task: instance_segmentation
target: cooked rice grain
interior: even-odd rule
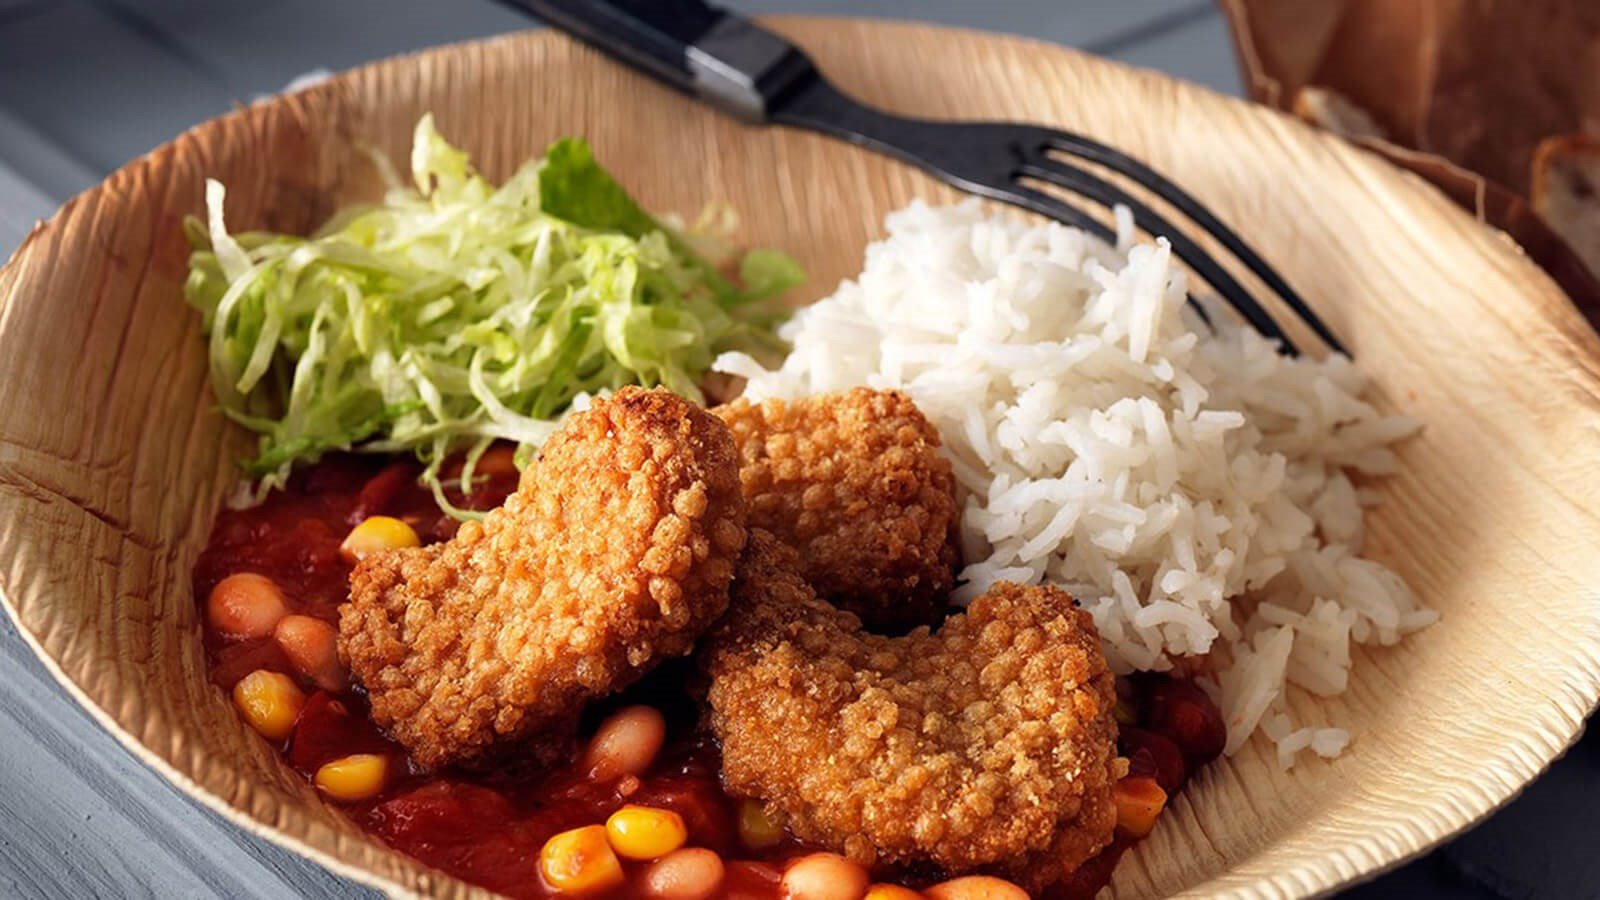
[[[1381,412],[1364,398],[1367,382],[1348,358],[1292,359],[1218,308],[1214,334],[1185,302],[1185,280],[1165,240],[1136,244],[1126,215],[1119,216],[1121,240],[1113,249],[1072,228],[988,215],[972,202],[939,209],[918,203],[887,217],[889,237],[868,247],[862,275],[798,314],[783,333],[794,349],[779,369],[768,372],[746,356],[726,355],[716,367],[750,379],[746,395],[758,400],[841,390],[858,385],[906,390],[940,430],[963,493],[962,542],[967,562],[957,600],[973,599],[997,580],[1054,583],[1070,590],[1095,617],[1110,663],[1119,672],[1168,669],[1181,657],[1211,655],[1232,753],[1270,716],[1281,715],[1288,683],[1327,697],[1345,690],[1353,642],[1387,645],[1435,620],[1393,571],[1361,555],[1364,510],[1376,497],[1361,484],[1398,468],[1392,445],[1417,431],[1415,421]],[[1275,735],[1285,761],[1307,747],[1324,756],[1340,751],[1349,737],[1337,729],[1292,729],[1286,717]]]

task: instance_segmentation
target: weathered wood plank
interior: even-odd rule
[[[267,898],[291,896],[370,897],[374,893],[332,875],[307,860],[251,836],[194,803],[125,751],[58,687],[19,636],[9,618],[0,616],[0,791],[0,895],[10,897],[116,897],[138,893],[153,896]]]
[[[207,116],[226,110],[232,96],[193,64],[136,35],[86,0],[60,0],[41,12],[0,27],[0,108],[55,144],[63,154],[103,173],[176,134],[174,115]]]
[[[1243,84],[1234,57],[1226,23],[1219,15],[1197,15],[1192,11],[1176,13],[1156,22],[1153,27],[1089,48],[1120,61],[1153,69],[1233,95],[1243,94]]]
[[[11,167],[0,161],[0,256],[8,255],[10,250],[23,239],[36,221],[48,216],[57,204],[55,200],[23,178]]]
[[[455,0],[449,3],[390,0],[272,0],[268,2],[198,2],[194,0],[60,0],[0,28],[0,114],[7,113],[49,139],[61,154],[102,173],[234,103],[275,90],[306,70],[345,68],[395,53],[532,26],[532,19],[491,0]],[[1048,0],[1013,0],[996,4],[943,0],[918,4],[917,17],[948,24],[1019,33],[1076,46],[1103,46],[1177,16],[1201,15],[1221,23],[1207,0],[1135,0],[1113,4],[1065,4]],[[891,17],[907,15],[904,3],[890,0],[736,0],[728,6],[749,13],[802,12]],[[1202,66],[1200,59],[1227,45],[1203,42],[1179,44],[1165,52],[1171,67]],[[5,136],[0,129],[0,154],[29,179],[35,173],[5,152]],[[1220,65],[1231,72],[1231,57],[1221,56]],[[92,65],[85,65],[85,51],[93,54]]]

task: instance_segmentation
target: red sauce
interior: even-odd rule
[[[762,853],[742,847],[736,829],[738,802],[721,791],[716,743],[697,730],[698,711],[683,684],[689,668],[683,662],[664,665],[632,690],[590,712],[592,718],[627,702],[648,702],[667,714],[668,742],[650,772],[597,783],[575,765],[552,769],[421,772],[411,765],[404,750],[372,724],[360,689],[320,692],[299,675],[271,638],[236,639],[205,629],[212,680],[225,691],[250,672],[264,668],[294,676],[309,696],[290,737],[279,746],[288,764],[310,779],[324,763],[354,753],[378,753],[390,758],[390,775],[382,792],[370,800],[343,804],[350,816],[393,847],[452,875],[515,898],[552,896],[539,873],[539,852],[548,838],[567,829],[604,822],[613,811],[628,803],[675,810],[688,825],[690,844],[715,850],[728,862],[725,896],[776,898],[783,861],[812,850],[790,837]],[[350,566],[340,557],[339,545],[350,528],[371,515],[389,515],[410,523],[425,543],[450,538],[458,523],[439,511],[430,492],[415,483],[421,467],[407,460],[336,455],[296,475],[287,488],[253,509],[223,512],[193,572],[194,595],[203,603],[219,580],[233,573],[252,572],[274,578],[289,599],[291,611],[337,624],[337,608],[345,600]],[[1207,715],[1222,723],[1209,699],[1195,712],[1196,688],[1173,679],[1147,679],[1137,690],[1140,723],[1177,721],[1204,731]],[[1173,740],[1153,732],[1129,729],[1122,748],[1134,775],[1148,775],[1175,789],[1203,759],[1188,758]],[[1108,882],[1117,859],[1132,841],[1120,833],[1117,841],[1048,894],[1066,898],[1090,897]],[[464,493],[453,483],[446,494],[454,505],[481,510],[496,507],[516,485],[516,472],[502,465]],[[926,885],[927,877],[886,869],[872,873],[877,880]],[[1182,710],[1167,708],[1174,689]],[[631,879],[643,864],[624,863]],[[632,896],[627,887],[602,896]]]

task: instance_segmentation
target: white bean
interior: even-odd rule
[[[666,727],[663,715],[652,707],[640,705],[623,708],[602,722],[591,741],[584,758],[584,765],[593,780],[604,781],[626,775],[638,775],[648,769],[664,743]]]
[[[784,873],[781,884],[783,898],[787,900],[862,900],[869,886],[869,876],[865,869],[840,855],[829,853],[815,853],[792,862]]]
[[[721,887],[725,876],[725,867],[717,853],[705,848],[684,848],[673,852],[651,864],[643,873],[642,886],[645,896],[662,900],[701,900],[714,896]]]
[[[1018,886],[1006,880],[990,876],[965,876],[946,881],[926,889],[924,893],[932,900],[1028,900],[1028,894]]]
[[[233,637],[250,638],[269,636],[283,616],[288,615],[288,605],[284,593],[272,579],[255,573],[237,573],[223,579],[211,590],[207,605],[207,617],[213,628],[222,633]]]

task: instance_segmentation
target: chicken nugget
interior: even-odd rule
[[[340,610],[340,655],[369,694],[372,714],[426,768],[481,760],[491,749],[546,733],[566,734],[585,702],[628,685],[664,658],[683,655],[727,606],[729,586],[746,534],[732,437],[719,419],[665,390],[626,388],[571,417],[545,445],[539,460],[522,475],[518,490],[482,522],[466,522],[452,540],[426,547],[369,555],[352,572],[350,599]]]
[[[736,795],[757,799],[798,837],[841,852],[864,864],[887,862],[954,873],[992,871],[1036,889],[1067,875],[1111,840],[1115,823],[1115,687],[1091,620],[1061,589],[1000,583],[934,631],[921,627],[900,638],[863,633],[856,617],[819,600],[796,571],[797,555],[769,535],[753,528],[727,615],[708,635],[698,659],[709,677],[709,725],[722,744],[724,785]]]
[[[763,528],[799,552],[800,575],[827,601],[858,614],[871,630],[898,631],[933,621],[946,604],[958,558],[956,535],[958,515],[951,464],[939,453],[939,434],[906,394],[859,388],[843,393],[755,404],[740,399],[712,410],[732,429],[741,460],[741,477],[751,527]]]

